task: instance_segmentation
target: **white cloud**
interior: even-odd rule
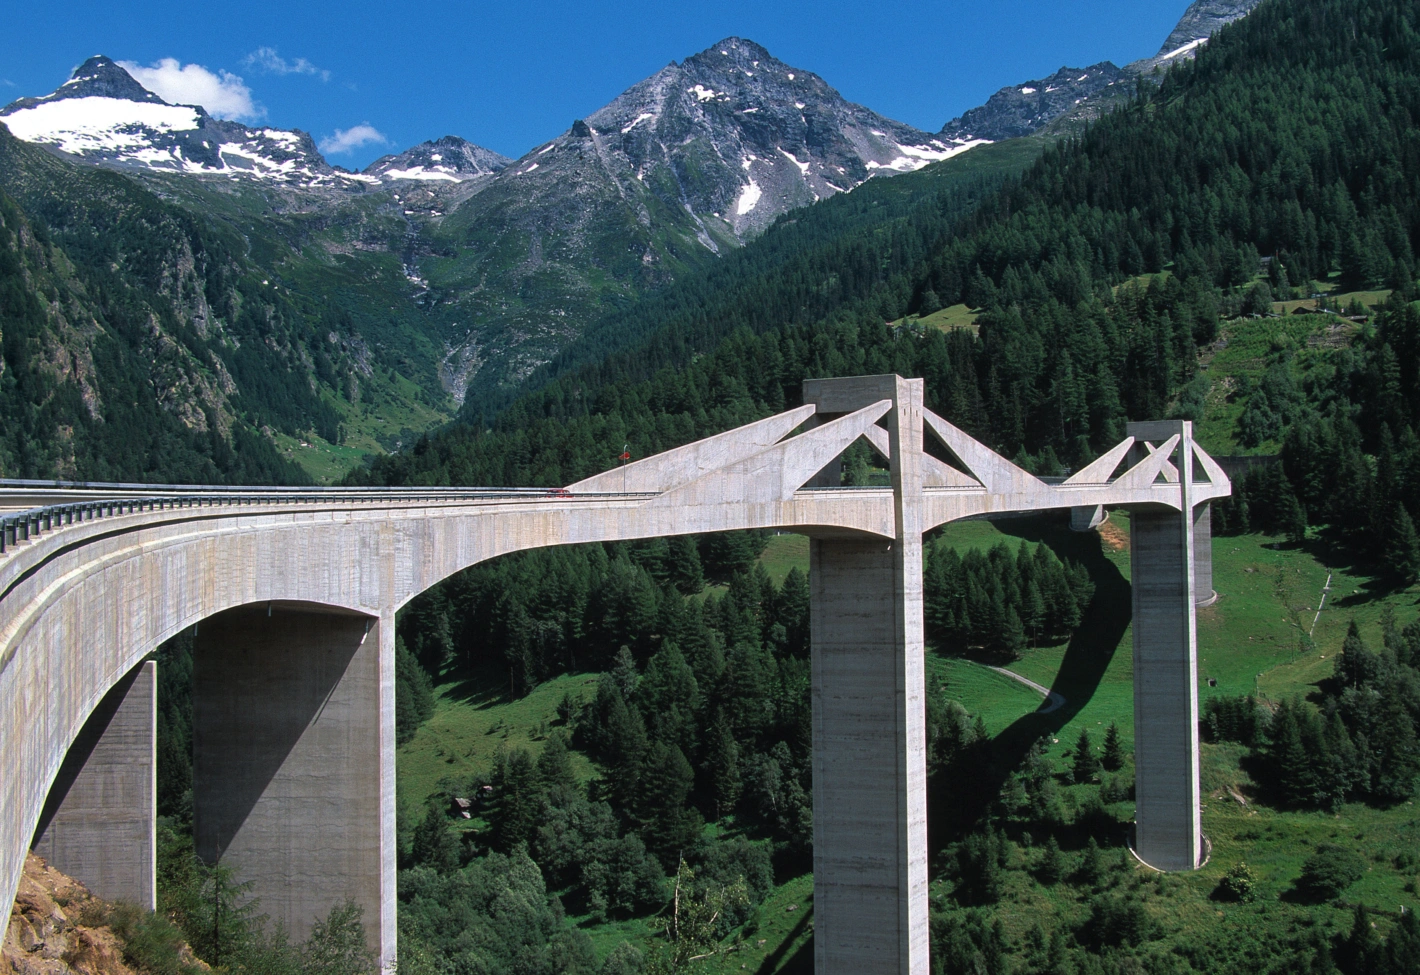
[[[317,76],[323,81],[330,81],[331,71],[319,68],[303,57],[289,61],[279,55],[278,51],[273,47],[263,46],[247,55],[243,60],[244,64],[270,74],[283,75],[295,74]]]
[[[240,77],[224,70],[215,73],[196,63],[182,65],[176,58],[165,58],[148,67],[124,61],[117,62],[142,85],[171,104],[199,105],[218,118],[254,121],[266,116],[265,109],[254,101],[250,90]]]
[[[367,123],[363,123],[344,130],[336,130],[334,134],[320,141],[319,148],[325,154],[341,154],[351,152],[357,148],[372,144],[388,144],[388,139],[379,131]]]

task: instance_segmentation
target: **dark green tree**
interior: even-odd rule
[[[705,579],[697,542],[695,536],[684,535],[671,537],[668,541],[667,559],[670,579],[677,590],[686,595],[696,595],[704,589]]]
[[[414,864],[428,867],[440,873],[449,873],[459,869],[461,856],[458,839],[450,829],[447,814],[437,803],[431,801],[427,807],[423,818],[415,829],[412,842],[411,859]]]
[[[694,843],[703,824],[699,813],[687,804],[694,782],[694,773],[680,748],[657,740],[647,751],[640,776],[640,791],[635,808],[642,835],[648,849],[659,857],[663,865],[675,863]]]
[[[1413,521],[1404,505],[1395,503],[1385,539],[1385,559],[1389,568],[1408,585],[1420,580],[1420,537],[1417,533]]]
[[[1117,726],[1113,721],[1106,731],[1101,759],[1101,764],[1104,769],[1111,771],[1118,771],[1124,767],[1126,758],[1120,734]]]
[[[1072,772],[1075,783],[1084,783],[1090,781],[1100,773],[1101,764],[1099,759],[1094,752],[1092,743],[1087,730],[1082,730],[1076,744]]]

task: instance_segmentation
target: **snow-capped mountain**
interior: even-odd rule
[[[447,182],[458,183],[489,177],[505,169],[513,160],[456,136],[449,135],[437,140],[424,142],[401,153],[383,156],[371,164],[363,171],[365,175],[378,178],[386,182],[404,181]]]
[[[239,176],[301,186],[338,185],[372,181],[370,177],[339,171],[324,160],[309,135],[296,129],[256,128],[212,117],[200,106],[171,105],[138,83],[126,70],[105,56],[94,56],[76,69],[71,79],[50,95],[39,98],[22,98],[0,110],[0,119],[17,138],[43,145],[86,162],[122,167],[205,175]]]
[[[717,222],[737,238],[756,233],[788,210],[855,187],[871,177],[912,171],[980,144],[943,139],[886,118],[847,101],[816,74],[782,63],[753,41],[731,37],[678,64],[674,62],[520,160],[499,178],[549,181],[561,179],[562,161],[582,152],[596,156],[605,175],[630,189],[632,180],[705,221]]]

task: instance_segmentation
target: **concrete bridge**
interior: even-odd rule
[[[1077,528],[1093,527],[1108,505],[1131,510],[1137,789],[1136,850],[1143,860],[1168,871],[1194,868],[1200,859],[1195,623],[1196,593],[1211,594],[1206,502],[1231,492],[1224,471],[1194,444],[1188,422],[1131,424],[1130,438],[1061,484],[1047,484],[999,457],[923,407],[923,381],[883,376],[805,382],[803,407],[557,490],[3,489],[0,504],[29,508],[0,522],[0,904],[11,903],[27,849],[35,849],[106,897],[155,903],[155,670],[145,657],[184,629],[194,631],[194,825],[199,856],[231,866],[261,900],[261,909],[300,939],[337,904],[351,897],[363,906],[371,943],[389,969],[396,958],[394,615],[411,598],[459,570],[509,552],[545,546],[756,528],[785,528],[811,537],[815,954],[819,973],[927,973],[928,959],[922,535],[950,521],[1005,512],[1070,508]],[[891,487],[840,487],[839,457],[862,437],[890,462]]]

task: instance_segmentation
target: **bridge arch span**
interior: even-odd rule
[[[1151,527],[1135,568],[1136,709],[1157,712],[1171,749],[1156,762],[1140,752],[1139,836],[1174,870],[1197,864],[1196,689],[1193,685],[1193,516],[1196,506],[1230,492],[1225,474],[1193,444],[1187,423],[1131,425],[1131,438],[1061,485],[1046,485],[924,409],[922,381],[889,376],[807,382],[804,407],[555,491],[378,490],[133,492],[101,495],[93,509],[53,508],[0,520],[0,901],[9,904],[51,784],[90,716],[159,643],[192,626],[198,631],[194,694],[212,720],[194,739],[203,752],[195,773],[227,807],[199,809],[199,850],[240,861],[270,913],[298,937],[343,893],[362,903],[372,943],[388,966],[395,957],[394,614],[413,597],[462,569],[511,552],[559,545],[777,527],[812,536],[816,954],[822,972],[926,972],[925,694],[921,609],[921,536],[934,525],[992,512],[1127,506]],[[835,487],[840,454],[863,437],[891,464],[890,488]],[[958,467],[923,452],[925,433],[936,436]],[[1112,475],[1132,452],[1136,463],[1118,478]],[[1155,725],[1138,726],[1135,742],[1148,740]],[[311,831],[344,834],[328,842]]]

